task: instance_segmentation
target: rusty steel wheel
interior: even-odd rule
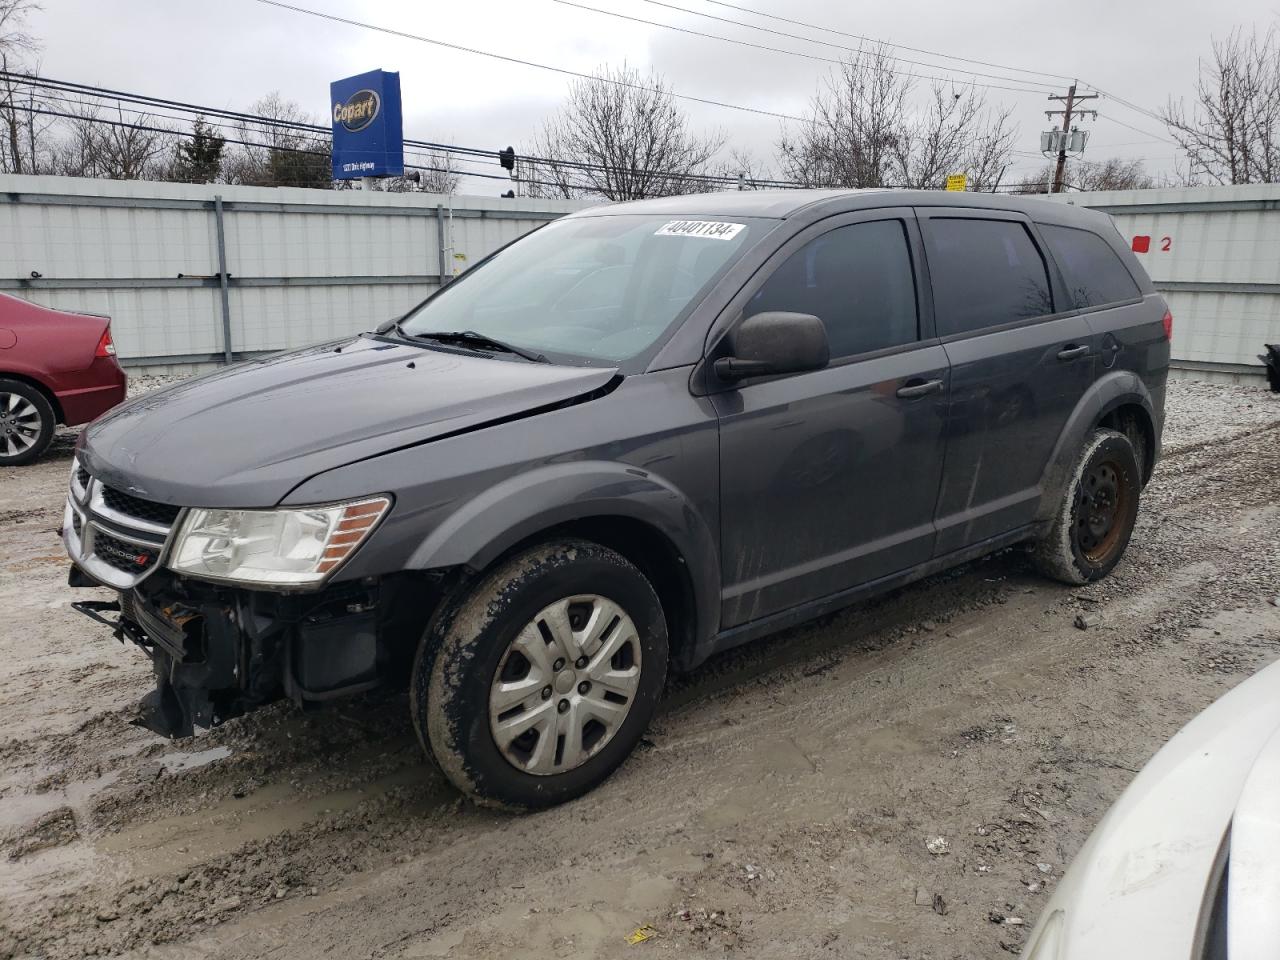
[[[1063,492],[1053,522],[1046,535],[1035,544],[1034,559],[1041,572],[1064,583],[1083,584],[1105,577],[1121,559],[1126,549],[1136,521],[1142,478],[1135,451],[1128,437],[1114,430],[1096,428],[1087,437]]]
[[[1127,517],[1129,501],[1134,495],[1127,480],[1124,468],[1114,460],[1109,459],[1092,465],[1082,477],[1079,485],[1074,536],[1079,550],[1091,564],[1101,566],[1107,562],[1120,545],[1126,531],[1123,518]]]

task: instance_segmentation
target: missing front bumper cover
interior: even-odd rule
[[[72,608],[111,630],[116,639],[134,642],[152,661],[158,687],[143,702],[138,723],[169,738],[190,736],[196,727],[210,728],[285,696],[303,705],[355,694],[380,684],[397,665],[386,644],[389,608],[379,584],[350,584],[316,595],[285,597],[271,593],[228,589],[170,578],[157,580],[120,594],[118,601],[78,601]],[[415,623],[406,630],[393,616],[397,634],[419,637],[422,627]]]

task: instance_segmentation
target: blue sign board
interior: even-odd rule
[[[332,174],[335,179],[400,176],[404,173],[402,112],[399,74],[377,70],[331,83],[332,155]]]

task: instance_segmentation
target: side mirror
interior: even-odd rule
[[[830,358],[829,347],[825,326],[819,318],[813,315],[787,312],[763,312],[745,319],[733,334],[730,343],[732,355],[717,359],[714,364],[715,373],[723,380],[735,381],[751,377],[801,372],[820,369],[827,365]]]

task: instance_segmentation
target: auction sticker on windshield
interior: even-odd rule
[[[655,236],[685,236],[724,240],[731,240],[744,228],[744,224],[711,221],[689,220],[679,220],[666,223],[656,232]]]

